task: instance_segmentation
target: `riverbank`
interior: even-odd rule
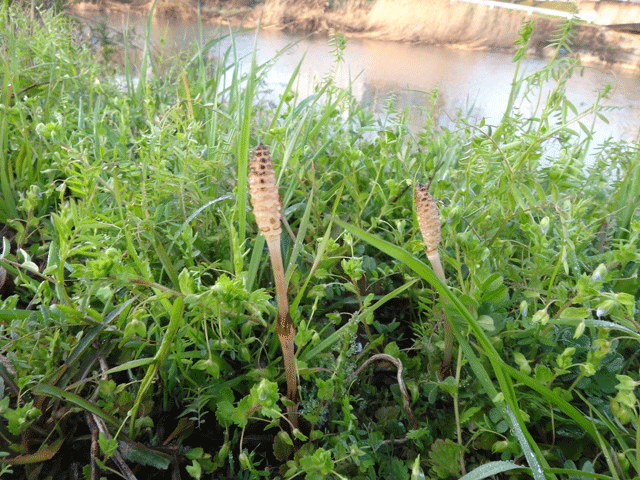
[[[439,45],[469,49],[486,49],[496,51],[515,51],[514,43],[524,20],[535,19],[535,27],[529,43],[529,55],[544,57],[548,46],[553,42],[553,35],[563,20],[539,15],[525,15],[521,12],[445,0],[426,2],[415,0],[378,0],[374,2],[355,0],[331,7],[327,1],[266,0],[262,3],[241,0],[207,3],[199,8],[194,4],[159,0],[153,15],[159,18],[195,19],[199,16],[207,23],[230,24],[235,27],[250,28],[260,27],[279,29],[294,33],[321,33],[337,30],[349,37],[363,37],[394,41]],[[634,69],[640,69],[640,35],[615,31],[600,25],[576,24],[572,55],[579,54],[585,63]],[[101,3],[79,3],[69,7],[74,12],[84,14],[97,11],[118,12],[130,12],[147,15],[151,12],[153,2],[122,2],[109,0]]]

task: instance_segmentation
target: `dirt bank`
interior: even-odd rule
[[[264,28],[276,28],[298,33],[327,32],[332,29],[342,32],[347,36],[356,36],[425,44],[445,45],[460,48],[485,49],[512,51],[523,20],[536,19],[535,30],[530,42],[530,54],[543,56],[561,20],[544,17],[528,16],[520,12],[444,0],[351,0],[332,7],[328,0],[267,0],[262,3],[255,0],[211,1],[201,5],[199,12],[195,0],[159,0],[154,15],[165,18],[197,18],[199,14],[206,22],[231,24],[238,27],[252,28],[260,25]],[[573,42],[573,54],[580,54],[585,62],[593,64],[613,64],[633,69],[640,69],[640,36],[611,30],[602,26],[578,24]],[[72,8],[77,11],[102,9],[110,11],[131,11],[144,14],[150,13],[153,2],[149,0],[107,0],[97,4],[75,4]]]

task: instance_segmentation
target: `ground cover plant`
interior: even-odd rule
[[[263,103],[261,85],[268,64],[241,70],[234,51],[218,51],[216,40],[204,40],[194,53],[161,71],[149,49],[139,78],[126,66],[122,82],[73,39],[74,26],[67,18],[44,11],[34,23],[15,4],[2,6],[2,108],[0,112],[1,247],[0,262],[0,474],[7,478],[387,478],[636,478],[640,473],[638,319],[640,152],[637,144],[611,140],[600,146],[590,143],[597,117],[605,117],[610,86],[603,86],[596,103],[580,110],[564,97],[566,81],[581,68],[578,61],[556,54],[547,67],[526,77],[519,71],[532,25],[522,25],[511,99],[500,124],[472,123],[460,116],[454,129],[441,128],[434,111],[422,132],[409,132],[401,110],[378,118],[356,104],[348,90],[336,88],[329,74],[308,98],[295,98],[290,85],[277,104]],[[294,322],[298,396],[293,403],[278,335],[276,289],[267,242],[258,227],[249,198],[249,158],[261,142],[269,146],[282,205],[280,246],[290,318]],[[439,210],[441,240],[438,250],[448,284],[430,268],[414,203],[414,188],[423,182]],[[445,351],[445,323],[455,335],[452,377],[437,374]],[[570,49],[571,25],[564,26],[554,40],[556,52]],[[330,40],[339,63],[344,39],[335,34]]]

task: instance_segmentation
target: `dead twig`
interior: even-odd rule
[[[384,354],[377,354],[372,356],[368,359],[352,374],[348,377],[347,382],[348,383],[356,377],[370,365],[374,362],[379,361],[386,361],[393,364],[397,370],[397,380],[403,402],[403,407],[409,419],[414,430],[418,428],[418,424],[411,410],[409,397],[402,374],[404,368],[402,362],[398,359],[390,355],[382,353]]]
[[[85,417],[91,433],[91,480],[98,479],[99,475],[96,459],[99,453],[98,438],[101,431],[107,440],[113,439],[103,419],[95,414],[86,412]],[[116,450],[112,457],[123,476],[128,480],[137,480],[135,476],[122,457],[119,451]],[[108,365],[103,355],[99,355],[98,359],[100,366],[102,380],[109,379],[105,372],[108,370]],[[98,395],[99,389],[97,387],[91,400],[93,403]]]
[[[126,480],[137,480],[136,476],[133,473],[124,460],[120,452],[117,449],[114,453],[112,458],[118,467],[121,473]],[[108,429],[104,421],[97,415],[92,413],[91,416],[97,427],[99,431],[104,435],[107,440],[111,440],[113,438]]]
[[[99,433],[96,425],[93,420],[91,415],[89,412],[85,412],[85,420],[89,428],[91,435],[90,461],[91,475],[91,480],[99,480],[99,473],[97,467],[97,463],[96,459],[99,452],[99,447],[98,443]]]

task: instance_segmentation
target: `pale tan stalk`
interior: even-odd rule
[[[293,402],[298,403],[297,380],[297,375],[295,361],[295,327],[290,316],[286,290],[285,277],[281,252],[280,247],[280,237],[276,238],[267,238],[267,244],[269,249],[276,286],[276,294],[278,306],[278,312],[276,328],[276,332],[280,341],[283,354],[283,359],[287,384],[287,397]],[[289,419],[297,429],[297,406],[288,406]]]
[[[276,295],[278,306],[276,330],[281,345],[287,383],[287,398],[295,404],[287,407],[289,420],[295,429],[297,426],[297,407],[298,401],[297,376],[295,362],[295,327],[289,313],[285,276],[280,245],[281,229],[281,202],[276,182],[275,173],[271,156],[267,147],[260,143],[254,151],[251,159],[249,181],[251,200],[257,225],[265,237],[269,249],[276,288]]]
[[[441,226],[438,209],[436,202],[429,192],[426,185],[418,183],[415,188],[415,199],[416,211],[419,225],[423,238],[423,242],[425,246],[425,251],[434,271],[443,283],[446,283],[446,278],[438,252],[438,248],[441,242]],[[444,314],[445,346],[443,358],[440,369],[441,378],[452,375],[451,363],[453,344],[453,331],[449,320]]]

